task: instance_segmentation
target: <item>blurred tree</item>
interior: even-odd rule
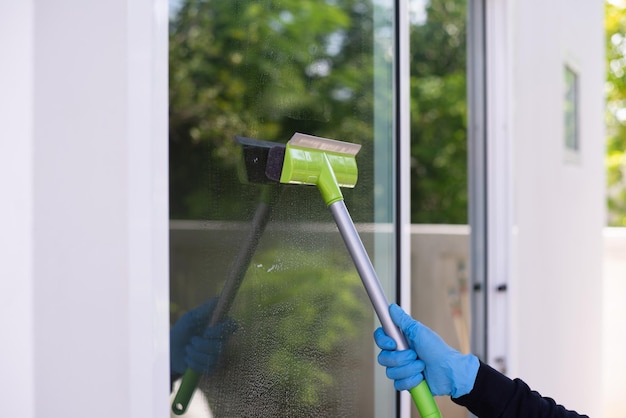
[[[608,223],[612,226],[626,226],[626,0],[610,0],[605,3],[606,65],[607,74],[606,91],[606,102],[607,150],[606,159],[608,191],[607,195],[608,215]]]
[[[433,0],[426,5],[426,19],[422,22],[415,22],[411,29],[411,223],[449,223],[464,224],[468,222],[467,210],[468,198],[467,168],[466,91],[466,0],[445,1]]]
[[[338,0],[326,2],[313,0],[254,1],[244,0],[186,0],[171,21],[170,42],[170,217],[180,219],[242,219],[257,190],[240,186],[236,174],[237,150],[232,139],[234,135],[284,142],[296,131],[364,144],[358,158],[360,175],[358,192],[346,192],[348,207],[360,209],[352,214],[356,221],[371,221],[373,178],[374,73],[377,65],[390,65],[391,55],[374,60],[373,49],[380,36],[375,37],[374,6],[370,1]],[[412,222],[467,223],[465,100],[465,0],[434,0],[427,5],[427,21],[412,25],[411,95],[412,105]],[[392,103],[391,99],[378,97],[379,103]]]
[[[239,135],[284,143],[296,131],[364,144],[361,161],[371,161],[372,126],[372,6],[353,0],[322,2],[312,0],[254,1],[232,0],[188,0],[182,4],[170,24],[170,217],[182,219],[241,219],[248,201],[237,186],[236,165],[239,157],[232,137]],[[371,168],[360,166],[362,172],[371,174]],[[371,201],[371,196],[361,196],[362,202]]]

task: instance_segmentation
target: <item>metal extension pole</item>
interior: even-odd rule
[[[389,304],[386,298],[376,273],[345,204],[343,200],[332,203],[328,206],[350,254],[372,304],[386,334],[395,340],[398,350],[408,350],[409,346],[405,337],[401,331],[393,322],[389,313]],[[442,418],[439,409],[425,380],[423,380],[420,384],[410,390],[411,395],[422,418]]]
[[[350,216],[344,201],[339,201],[328,206],[331,212],[346,245],[376,313],[386,334],[395,340],[397,345],[397,350],[407,350],[409,347],[404,336],[400,330],[393,322],[389,313],[389,304],[382,288],[376,272],[367,253]]]

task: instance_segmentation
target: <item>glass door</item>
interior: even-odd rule
[[[242,147],[234,139],[238,136],[283,144],[298,132],[362,145],[357,157],[358,181],[354,188],[344,190],[345,201],[390,299],[395,298],[395,202],[393,110],[394,1],[298,0],[269,1],[235,0],[208,1],[182,0],[171,4],[170,43],[170,113],[171,323],[174,329],[221,294],[244,248],[250,246],[251,233],[264,206],[268,217],[227,315],[237,326],[224,331],[229,336],[219,355],[207,364],[187,414],[200,417],[265,416],[395,416],[396,406],[393,384],[375,372],[377,352],[371,336],[376,324],[374,312],[342,240],[318,190],[311,186],[258,185],[242,176]],[[180,359],[173,359],[173,394],[180,381]]]

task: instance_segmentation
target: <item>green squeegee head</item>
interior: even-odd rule
[[[361,145],[296,133],[292,137],[284,149],[279,148],[271,150],[266,171],[267,176],[285,184],[302,184],[315,185],[319,188],[327,206],[344,198],[339,187],[353,188],[356,184],[358,177],[358,172],[355,155],[359,152]]]

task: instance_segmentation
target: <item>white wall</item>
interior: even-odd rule
[[[511,275],[509,279],[509,317],[508,356],[509,374],[521,377],[535,389],[572,409],[594,416],[602,416],[601,336],[602,322],[602,230],[605,220],[603,155],[604,151],[603,112],[604,53],[603,22],[603,2],[581,0],[548,2],[534,0],[509,2],[510,89],[511,189],[512,208]],[[581,154],[578,162],[569,161],[564,150],[563,115],[564,64],[572,65],[580,75],[580,128]]]
[[[34,417],[34,358],[35,338],[33,330],[34,323],[33,268],[34,250],[33,229],[33,161],[33,90],[32,79],[34,70],[33,53],[33,13],[34,1],[27,0],[20,2],[0,2],[0,53],[3,63],[0,70],[0,140],[0,191],[1,195],[0,214],[0,241],[0,333],[3,337],[0,362],[3,378],[0,384],[0,401],[7,416]]]
[[[3,2],[0,6],[0,49],[4,63],[0,72],[0,118],[3,134],[0,140],[0,183],[4,204],[0,206],[2,269],[0,315],[0,332],[3,336],[1,397],[3,416],[38,417],[105,417],[168,416],[169,371],[168,363],[167,124],[167,2],[162,0],[87,2],[79,0],[35,1]]]
[[[626,399],[624,395],[626,391],[626,383],[624,379],[624,372],[626,368],[626,358],[623,354],[626,350],[626,305],[623,300],[626,293],[626,228],[606,228],[604,232],[604,294],[603,306],[604,310],[603,337],[603,351],[602,355],[604,375],[603,379],[603,390],[605,410],[603,416],[607,418],[621,418],[626,410]]]

